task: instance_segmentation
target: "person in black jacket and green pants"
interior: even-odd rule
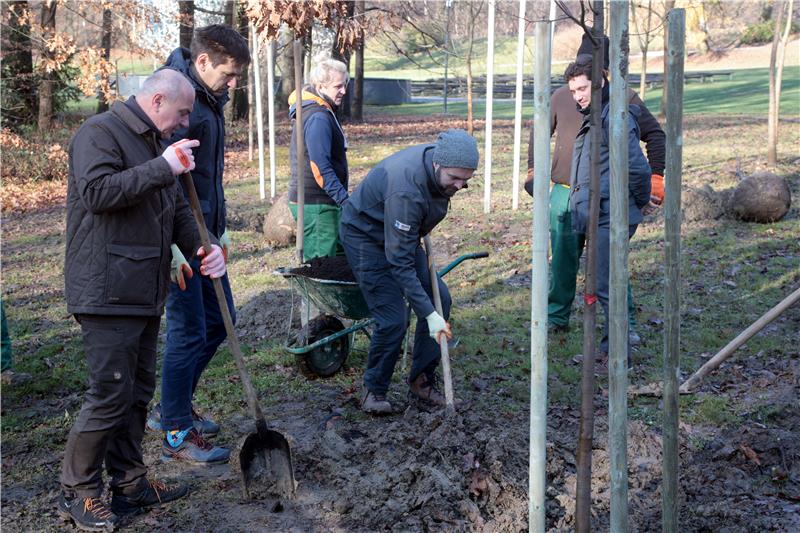
[[[556,136],[552,159],[550,203],[551,275],[548,298],[548,322],[551,330],[558,332],[567,330],[576,290],[576,281],[583,244],[573,231],[569,207],[571,163],[574,141],[584,119],[571,95],[569,88],[566,84],[554,91],[551,97],[550,134]],[[637,105],[640,112],[636,118],[641,140],[645,144],[648,161],[652,169],[652,186],[651,201],[657,206],[663,198],[663,174],[665,165],[666,137],[656,118],[652,115],[634,90],[628,89],[628,103]],[[640,339],[636,331],[635,307],[632,292],[629,285],[628,296],[629,318],[629,336],[632,344],[640,343]],[[528,155],[528,177],[524,185],[527,192],[533,195],[533,128],[531,128]],[[578,56],[591,55],[592,43],[585,35],[578,51]],[[609,39],[604,36],[604,69],[608,71],[609,59]],[[535,127],[548,127],[538,123]]]
[[[344,255],[338,236],[338,229],[341,216],[341,207],[348,197],[347,139],[335,113],[343,101],[349,77],[346,65],[339,60],[325,59],[317,63],[311,71],[310,83],[301,90],[303,133],[305,146],[304,167],[298,170],[296,148],[296,112],[298,103],[297,92],[293,92],[289,98],[290,109],[289,115],[293,122],[292,141],[290,146],[291,176],[289,187],[289,206],[293,216],[297,220],[298,183],[302,183],[304,188],[304,261],[317,257]]]

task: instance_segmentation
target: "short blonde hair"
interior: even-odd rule
[[[315,86],[327,83],[331,80],[331,72],[339,72],[345,74],[345,83],[349,82],[349,73],[346,65],[341,61],[330,58],[326,58],[316,62],[310,73],[310,83]]]

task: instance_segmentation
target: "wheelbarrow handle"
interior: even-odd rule
[[[227,335],[227,339],[242,381],[251,415],[255,420],[257,429],[261,433],[267,429],[266,422],[245,364],[223,288],[220,278],[213,278],[212,281]],[[207,255],[211,252],[211,245],[209,235],[202,212],[197,193],[190,172],[185,172],[181,176],[184,187],[188,194],[190,206],[200,235],[201,243]]]
[[[475,252],[462,255],[458,257],[438,271],[438,276],[443,277],[456,267],[463,262],[467,260],[485,258],[489,256],[489,252],[485,251]]]

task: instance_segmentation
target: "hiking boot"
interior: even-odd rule
[[[66,520],[71,520],[79,529],[89,531],[114,531],[119,519],[111,510],[107,504],[99,497],[91,497],[81,498],[77,497],[69,499],[62,493],[59,500],[57,511],[60,517]]]
[[[140,489],[130,496],[120,492],[114,492],[112,496],[111,505],[112,511],[117,515],[127,515],[137,513],[142,511],[146,508],[155,505],[165,503],[176,500],[184,496],[188,493],[188,487],[182,483],[167,484],[163,482],[147,479],[147,486]]]
[[[166,432],[162,447],[162,459],[166,461],[174,459],[197,465],[208,465],[226,463],[230,455],[230,449],[214,446],[205,440],[194,427],[187,430]]]
[[[218,434],[220,430],[219,425],[212,421],[207,419],[201,415],[192,406],[192,418],[195,429],[202,435],[206,437],[212,437]],[[164,431],[161,422],[161,406],[159,402],[154,407],[146,422],[147,429],[154,431]]]
[[[409,390],[412,396],[425,402],[442,407],[446,406],[446,401],[445,397],[438,389],[434,381],[423,371],[413,381],[409,383]]]
[[[192,417],[194,426],[203,436],[212,437],[218,434],[220,430],[220,426],[213,421],[208,419],[201,415],[192,406]]]
[[[393,408],[391,404],[387,399],[385,395],[375,394],[367,390],[365,395],[361,402],[361,409],[365,412],[372,414],[381,415],[390,414],[393,412]]]

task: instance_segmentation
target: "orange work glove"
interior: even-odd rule
[[[651,179],[651,202],[656,205],[661,205],[663,201],[664,197],[664,176],[657,174],[652,174]]]

